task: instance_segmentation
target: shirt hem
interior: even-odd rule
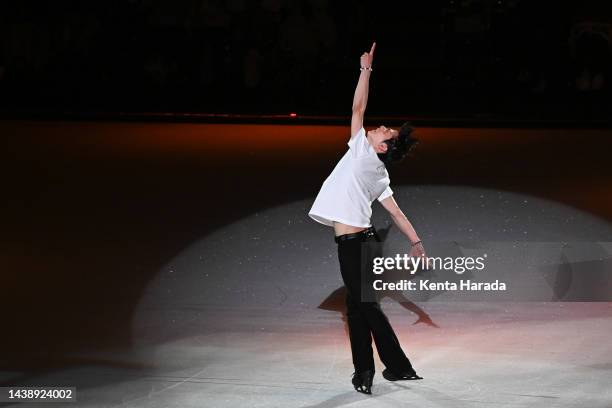
[[[309,213],[308,215],[314,220],[324,225],[328,226],[333,227],[333,222],[339,222],[348,225],[356,227],[361,227],[366,228],[371,227],[371,222],[366,225],[345,219],[333,217],[318,213]],[[326,223],[322,220],[327,221]]]

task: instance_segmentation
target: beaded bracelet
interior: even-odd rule
[[[372,67],[360,67],[360,71],[369,70],[369,71],[373,71]]]
[[[417,245],[418,244],[422,243],[422,241],[420,240],[417,241],[411,244],[412,247]]]

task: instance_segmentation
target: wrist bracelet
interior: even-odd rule
[[[412,247],[417,245],[418,244],[423,242],[420,240],[417,241],[411,244]]]
[[[360,67],[360,71],[369,70],[369,71],[373,71],[372,67]]]

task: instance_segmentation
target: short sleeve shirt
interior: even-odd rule
[[[324,182],[308,215],[316,221],[329,226],[333,226],[333,221],[357,227],[370,227],[372,211],[371,206],[375,199],[381,201],[394,194],[389,186],[390,182],[389,176],[384,164],[380,159],[366,137],[365,129],[361,128],[348,142],[349,149],[347,151]]]

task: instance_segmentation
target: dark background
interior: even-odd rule
[[[347,114],[358,75],[359,54],[369,49],[373,39],[378,43],[369,114],[522,118],[605,119],[610,112],[611,44],[612,20],[605,1],[503,0],[441,0],[400,2],[331,0],[225,0],[97,0],[91,1],[61,0],[50,2],[24,0],[0,2],[0,106],[5,116],[18,112],[103,111],[107,112],[180,111],[218,113],[254,113]]]

